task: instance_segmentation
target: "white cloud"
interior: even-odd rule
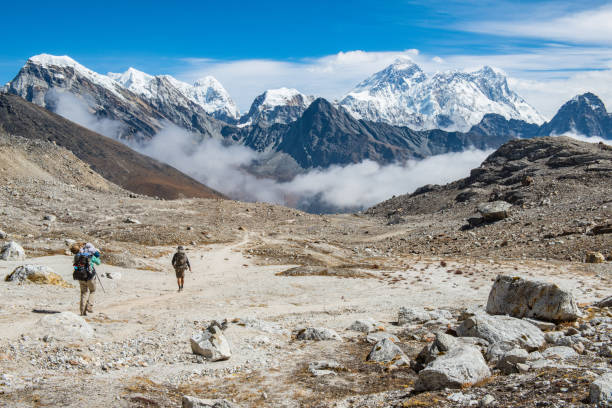
[[[560,135],[552,135],[555,136],[566,136],[583,142],[592,143],[604,143],[610,146],[611,142],[612,141],[601,138],[603,137],[593,136],[587,136],[580,134],[570,132]]]
[[[91,107],[92,103],[84,98],[87,96],[80,98],[73,94],[53,87],[45,96],[53,106],[54,112],[88,129],[106,136],[116,138],[123,126],[121,122],[95,116]]]
[[[612,45],[612,5],[604,5],[604,6],[592,9],[579,11],[570,11],[565,15],[549,18],[539,13],[531,17],[524,17],[519,20],[504,20],[470,23],[466,28],[470,31],[504,36],[536,38],[557,41],[586,44],[599,44]],[[556,7],[552,3],[549,7]]]
[[[268,202],[312,209],[313,200],[318,203],[314,208],[338,209],[360,209],[365,208],[396,195],[408,193],[425,184],[442,184],[469,175],[469,171],[480,164],[492,151],[474,150],[433,156],[420,161],[409,161],[404,164],[381,165],[369,160],[356,164],[313,170],[299,176],[288,182],[276,182],[270,179],[258,178],[246,172],[244,168],[260,157],[260,154],[243,146],[225,146],[218,140],[208,139],[199,144],[194,144],[194,136],[176,126],[169,126],[153,138],[153,142],[139,151],[171,165],[211,187],[235,199]]]

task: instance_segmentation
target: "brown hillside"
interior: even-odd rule
[[[91,131],[45,109],[37,106],[17,96],[6,94],[0,94],[0,125],[6,132],[27,138],[51,141],[70,150],[80,159],[91,165],[92,169],[108,180],[117,184],[132,192],[170,199],[185,197],[202,198],[224,198],[221,194],[209,188],[172,167],[137,152],[119,142]]]

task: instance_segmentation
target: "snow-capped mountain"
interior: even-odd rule
[[[277,123],[287,124],[300,118],[303,113],[314,100],[314,96],[307,96],[292,88],[281,88],[268,90],[256,97],[247,114],[240,118],[239,124],[243,126],[257,124],[264,127]]]
[[[167,75],[153,76],[132,68],[130,68],[123,73],[108,73],[108,77],[116,81],[124,87],[136,94],[149,100],[159,100],[164,98],[164,90],[159,88],[160,84],[173,87],[181,93],[188,99],[201,107],[210,115],[220,120],[230,123],[235,123],[240,116],[238,108],[225,89],[214,77],[208,76],[196,81],[193,86]]]
[[[85,126],[96,120],[112,123],[113,134],[106,134],[121,139],[145,142],[170,123],[189,131],[212,137],[220,137],[220,130],[224,124],[213,118],[199,102],[194,101],[196,92],[191,95],[182,88],[191,87],[168,76],[154,77],[132,69],[123,74],[108,76],[97,73],[83,66],[67,56],[55,56],[42,54],[30,58],[12,81],[6,85],[5,91],[15,94],[38,105],[54,111],[63,106],[62,115]],[[80,121],[83,110],[88,111],[94,118]],[[82,112],[73,115],[71,110]]]
[[[480,122],[486,113],[496,113],[508,119],[517,119],[532,123],[540,124],[544,122],[543,117],[523,99],[509,88],[505,74],[486,66],[478,71],[470,72],[450,71],[438,73],[430,77],[425,74],[420,67],[407,57],[397,58],[393,64],[366,79],[340,100],[339,104],[349,111],[356,118],[402,126],[407,126],[416,130],[442,129],[449,131],[467,131],[472,126]]]

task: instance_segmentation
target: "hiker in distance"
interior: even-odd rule
[[[171,262],[173,267],[174,267],[177,280],[178,288],[179,292],[183,290],[185,272],[188,268],[191,273],[192,271],[191,267],[183,246],[178,246],[177,251],[174,255]]]
[[[86,316],[88,312],[93,313],[94,298],[94,294],[96,290],[96,283],[94,279],[96,276],[96,271],[94,265],[100,265],[100,252],[91,243],[87,243],[79,249],[74,256],[73,265],[73,279],[78,280],[80,287],[80,312],[82,316]]]

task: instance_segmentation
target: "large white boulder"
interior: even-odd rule
[[[509,342],[531,351],[537,349],[545,343],[544,333],[534,325],[523,320],[507,316],[493,316],[485,314],[477,314],[464,320],[457,330],[458,336],[479,337],[485,339],[491,344],[502,342]]]
[[[575,321],[580,315],[576,302],[572,293],[562,289],[556,285],[538,281],[533,281],[515,277],[499,275],[495,281],[489,294],[486,311],[491,314],[505,314],[520,318],[527,317],[554,322],[567,321]]]
[[[464,344],[459,344],[427,365],[419,374],[415,389],[421,391],[437,390],[445,388],[461,388],[467,385],[471,385],[490,377],[491,373],[479,349],[475,346]]]
[[[26,255],[24,249],[18,243],[14,241],[10,241],[4,245],[0,251],[0,259],[10,261],[18,261],[26,259]]]
[[[223,334],[221,328],[216,325],[211,325],[210,327],[203,331],[193,335],[190,340],[191,346],[193,353],[204,356],[207,359],[211,361],[220,361],[229,359],[231,356],[230,344]]]
[[[92,338],[94,334],[92,327],[82,317],[71,312],[62,312],[57,314],[49,314],[40,319],[37,325],[37,329],[41,336],[48,339],[55,339],[63,341],[75,341]]]

